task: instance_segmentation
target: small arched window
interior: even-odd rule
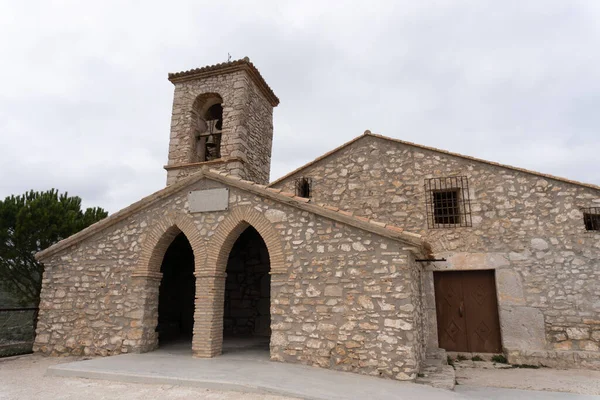
[[[295,183],[296,189],[296,196],[307,198],[311,198],[312,196],[312,178],[303,177],[298,179],[297,179]]]

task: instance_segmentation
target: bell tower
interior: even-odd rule
[[[279,100],[247,57],[242,59],[177,73],[169,73],[169,79],[175,86],[171,125],[168,164],[164,167],[167,171],[167,186],[200,170],[204,165],[261,184],[267,184],[269,180],[273,131],[273,108],[279,104]]]

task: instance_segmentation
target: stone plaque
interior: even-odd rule
[[[229,188],[217,188],[215,189],[209,189],[193,191],[189,192],[188,197],[189,211],[192,213],[216,211],[228,210]]]

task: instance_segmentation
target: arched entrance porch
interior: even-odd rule
[[[194,298],[196,297],[194,275],[206,259],[205,246],[193,219],[184,214],[176,213],[167,215],[153,223],[153,228],[147,235],[143,243],[138,265],[132,276],[134,280],[134,299],[140,303],[140,335],[137,351],[144,352],[155,350],[161,344],[165,344],[164,340],[187,338],[187,344],[182,345],[189,350],[190,329],[193,335],[194,318],[189,317],[195,313]],[[174,313],[169,311],[173,307],[177,308]]]
[[[250,207],[239,207],[231,210],[230,214],[222,221],[207,245],[208,251],[206,261],[196,273],[197,284],[196,291],[197,295],[193,347],[193,354],[198,357],[213,357],[222,353],[224,340],[236,336],[243,336],[247,339],[260,341],[261,337],[266,338],[270,333],[273,287],[286,272],[280,236],[271,223],[264,215]],[[242,281],[247,280],[255,283],[245,285],[244,293],[255,292],[244,300],[238,285],[227,285],[228,274],[239,276]],[[238,309],[234,313],[246,315],[234,321],[230,310],[225,313],[226,297],[228,306],[240,300]],[[257,252],[259,261],[248,262],[251,258],[257,259]],[[257,273],[248,277],[249,270]],[[268,284],[269,296],[264,295]],[[268,257],[268,268],[264,267]],[[246,328],[239,329],[240,324]],[[268,304],[269,312],[265,312]]]
[[[227,353],[261,349],[268,352],[270,336],[270,264],[268,250],[264,241],[254,227],[248,226],[239,236],[232,247],[227,261],[224,297],[223,328],[223,353]]]
[[[159,348],[168,347],[191,351],[191,347],[193,331],[195,291],[194,262],[194,253],[186,235],[182,232],[176,236],[168,247],[162,262],[161,271],[162,276],[159,288],[158,305],[158,320],[156,328]]]

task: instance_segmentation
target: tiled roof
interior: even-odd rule
[[[508,165],[486,160],[461,154],[439,149],[381,135],[372,133],[368,130],[362,135],[358,136],[336,148],[318,157],[306,164],[279,178],[267,185],[271,187],[294,175],[311,166],[337,152],[347,147],[360,139],[367,137],[373,137],[421,149],[461,158],[468,160],[495,166],[529,174],[545,178],[576,185],[593,189],[600,190],[600,186],[593,184],[576,181],[565,178]]]
[[[36,260],[43,260],[88,238],[144,209],[202,179],[206,178],[277,201],[351,226],[402,242],[407,245],[407,248],[415,250],[421,254],[429,255],[431,251],[430,246],[424,241],[420,235],[404,231],[403,228],[382,222],[354,215],[350,212],[344,211],[338,208],[322,204],[314,204],[308,199],[277,189],[271,188],[211,169],[205,167],[201,171],[186,178],[174,184],[156,192],[65,239],[36,254]]]
[[[257,69],[247,56],[242,59],[226,62],[180,72],[168,74],[168,79],[173,83],[181,82],[201,78],[240,71],[246,71],[256,84],[273,107],[279,105],[279,100]]]

